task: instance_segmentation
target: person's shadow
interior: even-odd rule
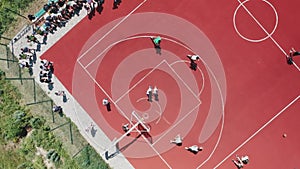
[[[104,0],[101,4],[101,2],[98,2],[98,7],[97,5],[96,11],[100,14],[101,14],[104,8],[103,6]]]
[[[88,15],[88,19],[91,20],[95,15],[95,13],[96,9],[94,8],[92,8],[90,13]]]
[[[195,71],[197,70],[197,63],[196,63],[193,61],[191,61],[190,66],[191,69]]]
[[[95,137],[97,131],[93,126],[91,129],[91,133],[92,137]]]

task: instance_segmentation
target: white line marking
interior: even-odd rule
[[[119,40],[111,44],[107,47],[91,61],[84,67],[86,68],[90,66],[90,65],[102,55],[109,49],[116,45],[116,44],[129,40],[141,38],[145,38],[148,37],[146,38],[150,37],[149,38],[152,36],[132,36],[134,37],[130,37],[123,39]]]
[[[278,43],[267,31],[262,25],[253,15],[243,4],[240,0],[237,1],[242,5],[245,10],[258,25],[270,38],[274,43],[282,52],[286,57],[289,57],[287,53],[284,50]],[[296,65],[297,64],[293,62],[293,65],[298,69],[296,70],[300,71],[299,67]],[[271,3],[265,0],[261,0],[269,4],[271,4]]]
[[[126,116],[126,115],[116,103],[108,94],[102,87],[93,77],[88,70],[85,69],[82,64],[78,61],[78,62],[83,69],[93,81],[106,96],[115,106],[121,113],[124,117],[125,118],[129,121],[131,120]]]
[[[107,47],[99,54],[84,67],[86,68],[90,66],[90,65],[102,55],[109,49],[116,45],[117,44],[125,41],[130,40],[141,38],[150,38],[154,36],[146,35],[142,35],[140,36],[134,36],[119,40],[111,44]],[[195,53],[195,52],[191,51],[193,50],[183,44],[172,39],[167,38],[163,37],[161,38],[164,40],[166,40],[174,43],[179,45],[192,52]]]
[[[115,29],[122,23],[131,15],[147,1],[148,0],[145,0],[142,2],[128,14],[119,22],[112,28],[103,36],[93,45],[78,58],[77,61],[78,61],[84,56],[91,50],[100,42]]]
[[[172,130],[174,129],[172,128],[174,128],[191,114],[196,108],[200,106],[200,103],[197,105],[191,110],[183,117],[179,120],[176,122],[178,123],[176,123],[170,127],[167,131],[162,134],[161,137],[157,138],[157,140],[151,145],[154,145],[159,141]]]
[[[184,85],[192,94],[199,102],[201,102],[198,97],[199,96],[192,91],[192,90],[185,82],[178,74],[170,64],[166,61],[165,60],[166,63],[177,77],[180,79],[178,80],[182,80],[181,81]]]
[[[275,14],[275,25],[273,29],[266,37],[259,39],[253,39],[247,38],[241,34],[238,30],[236,22],[236,17],[237,13],[240,8],[240,7],[244,7],[244,5],[245,3],[250,1],[251,0],[246,0],[241,3],[240,4],[236,9],[234,13],[233,21],[235,30],[240,37],[248,41],[253,42],[261,42],[269,38],[273,35],[278,25],[278,15],[275,8],[274,7],[271,3],[265,1],[273,10]]]
[[[158,156],[170,169],[172,169],[172,168],[168,163],[160,154],[154,147],[153,144],[152,146],[148,139],[143,136],[145,135],[142,135],[145,140],[146,140],[149,145]]]
[[[145,97],[141,97],[143,98],[140,98],[136,101],[137,103],[143,100],[147,100],[149,98]]]
[[[246,144],[254,137],[266,127],[272,122],[287,109],[300,98],[300,95],[297,97],[286,106],[278,113],[267,122],[254,133],[247,139],[235,149],[230,153],[218,164],[214,167],[214,169],[217,168],[223,163],[231,156],[236,152],[242,147]]]
[[[220,142],[222,135],[224,127],[225,121],[225,102],[224,98],[225,99],[222,93],[222,91],[220,85],[217,80],[217,79],[211,70],[210,67],[207,66],[205,62],[203,62],[213,77],[214,81],[215,81],[219,91],[222,104],[222,115],[221,128],[219,134],[218,139],[212,151],[206,160],[204,160],[202,164],[201,164],[196,168],[198,169],[204,165],[205,165],[207,161],[208,162],[215,152],[215,151],[217,148]]]
[[[155,71],[157,67],[158,67],[163,63],[166,61],[164,60],[162,61],[152,69],[150,70],[152,71],[150,71],[144,76],[128,90],[114,102],[118,103],[116,102],[118,102],[126,95],[132,90],[140,83],[154,71]]]
[[[198,65],[197,67],[198,69],[201,74],[202,80],[202,86],[197,96],[199,97],[203,91],[204,89],[205,84],[203,83],[205,83],[204,74],[202,70]],[[186,63],[190,63],[190,61],[186,60],[180,60],[173,62],[169,65],[172,66],[177,63],[182,63],[182,62]]]

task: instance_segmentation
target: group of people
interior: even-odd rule
[[[27,48],[29,47],[23,47],[25,48],[21,48],[21,53],[19,55],[19,66],[22,68],[31,68],[33,64],[34,60],[35,50],[33,49]]]
[[[85,8],[90,19],[91,19],[91,17],[95,15],[95,11],[98,11],[98,13],[102,13],[101,12],[103,8],[104,0],[85,0],[84,7]],[[120,0],[113,0],[113,5],[112,9],[117,9],[119,5],[120,5],[122,1]]]
[[[152,86],[149,86],[149,87],[146,92],[147,97],[147,101],[152,102],[152,96],[154,96],[154,100],[157,101],[159,101],[158,96],[158,88],[155,86],[152,90]]]
[[[49,3],[45,4],[43,8],[46,12],[42,17],[44,18],[37,18],[33,15],[28,15],[29,20],[33,23],[35,27],[33,35],[27,37],[29,41],[36,40],[35,35],[39,35],[46,36],[50,33],[54,33],[57,29],[58,28],[64,27],[67,22],[74,16],[77,14],[78,15],[83,6],[85,2],[85,0],[57,0],[55,3],[53,0]],[[42,23],[37,21],[42,20]],[[34,42],[39,43],[38,41],[34,41]],[[32,40],[29,39],[31,38]]]
[[[195,71],[197,70],[197,65],[196,61],[199,61],[200,60],[200,56],[196,54],[190,55],[190,54],[186,56],[189,58],[190,62],[190,68]],[[150,38],[152,41],[154,45],[155,50],[156,48],[156,53],[161,54],[161,48],[160,46],[162,38],[159,36],[155,36],[157,37],[152,37]]]
[[[102,5],[104,4],[104,0],[86,0],[85,4],[84,2],[84,7],[86,10],[88,15],[91,17],[95,15],[95,14],[96,9],[99,13],[101,12],[103,7]]]
[[[239,169],[244,167],[244,165],[249,163],[249,157],[247,155],[240,157],[236,155],[236,160],[232,159],[232,161]]]
[[[185,151],[186,150],[193,153],[193,154],[197,154],[198,152],[203,150],[203,147],[201,146],[195,145],[191,145],[193,146],[185,147]],[[177,146],[181,146],[183,142],[183,139],[180,135],[179,133],[173,140],[170,140],[171,145],[172,144],[176,144]]]
[[[40,78],[40,82],[45,83],[54,83],[51,80],[52,75],[54,72],[53,62],[47,61],[48,60],[43,60],[41,61],[40,70],[39,76]]]

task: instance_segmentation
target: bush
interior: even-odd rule
[[[26,162],[21,164],[16,168],[19,169],[34,169],[34,167],[32,163],[30,162]]]
[[[33,139],[31,137],[25,138],[25,141],[24,139],[20,147],[19,151],[23,156],[27,156],[32,157],[34,156],[36,151],[36,147],[35,147]]]
[[[27,135],[27,131],[26,128],[28,125],[28,121],[29,117],[27,117],[26,113],[22,111],[16,111],[6,122],[5,130],[6,134],[5,134],[7,139],[14,139],[24,137]]]
[[[45,122],[45,120],[38,117],[33,117],[35,118],[30,119],[30,126],[35,129],[40,129],[42,127]]]

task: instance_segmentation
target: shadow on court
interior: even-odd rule
[[[119,147],[119,143],[116,144],[116,151],[111,154],[110,155],[108,151],[105,152],[105,156],[106,160],[108,160],[116,156],[120,153],[124,151],[130,146],[138,140],[138,138],[139,138],[143,135],[149,142],[150,143],[152,144],[153,140],[152,142],[152,136],[148,133],[150,132],[141,132],[141,134],[137,135],[132,141],[122,147]]]
[[[125,150],[135,142],[136,142],[139,137],[141,137],[142,134],[139,134],[139,135],[135,137],[132,141],[122,147],[119,147],[119,143],[116,144],[116,151],[111,154],[110,155],[108,151],[105,152],[105,157],[107,160],[112,158],[114,157]]]

